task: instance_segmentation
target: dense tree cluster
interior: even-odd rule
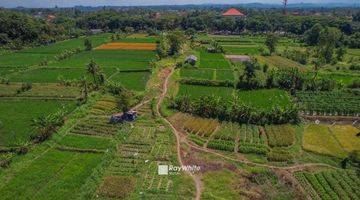
[[[277,88],[289,90],[293,92],[297,90],[325,91],[329,91],[335,89],[337,86],[335,81],[327,77],[319,77],[313,73],[305,73],[300,71],[296,68],[275,69],[268,71],[265,70],[266,66],[261,66],[257,61],[252,61],[250,62],[246,62],[244,71],[240,73],[238,81],[236,85],[237,89],[249,89],[272,88]]]
[[[184,95],[179,97],[172,101],[171,108],[179,110],[179,111],[194,114],[202,117],[211,118],[216,118],[220,120],[229,121],[240,123],[244,123],[259,124],[263,125],[266,124],[276,124],[295,123],[299,122],[298,109],[296,106],[292,105],[288,107],[284,108],[280,107],[274,107],[270,109],[263,110],[254,108],[241,102],[235,95],[233,98],[224,98],[216,96],[202,96],[195,99],[191,99],[188,95]]]
[[[63,26],[48,22],[45,20],[41,20],[22,13],[0,9],[0,46],[7,46],[13,49],[20,49],[24,45],[36,43],[37,44],[47,44],[66,38],[66,31]]]

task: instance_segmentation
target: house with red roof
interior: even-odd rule
[[[234,8],[232,8],[222,14],[222,16],[227,17],[245,17],[245,15],[241,12],[238,10]]]

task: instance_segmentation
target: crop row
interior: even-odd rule
[[[107,136],[114,135],[116,134],[119,127],[120,126],[108,124],[108,119],[103,117],[90,117],[86,119],[83,119],[85,120],[79,122],[71,131],[71,133],[77,134],[90,135],[100,135]]]
[[[297,173],[296,176],[302,186],[308,193],[312,198],[318,199],[318,197],[322,199],[360,199],[360,193],[358,187],[359,177],[353,176],[352,172],[340,171],[322,171],[324,172],[312,173]]]
[[[268,143],[270,147],[278,147],[289,146],[293,144],[295,140],[295,129],[292,127],[288,125],[268,125],[266,126],[265,126],[267,137],[268,135]]]
[[[171,180],[169,180],[168,176],[159,176],[157,173],[157,168],[158,164],[156,162],[152,162],[147,168],[144,177],[143,188],[146,190],[154,192],[158,192],[160,191],[167,192],[172,184]]]
[[[244,142],[239,142],[238,148],[238,152],[245,153],[252,153],[261,154],[265,154],[269,151],[267,146],[263,144],[251,144]]]
[[[206,119],[198,117],[196,117],[186,114],[178,113],[173,116],[172,116],[170,120],[178,124],[179,127],[191,133],[193,133],[203,137],[209,137],[216,129],[219,125],[219,121],[212,119]]]
[[[279,148],[278,147],[270,150],[267,155],[267,159],[270,161],[281,162],[287,162],[293,160],[294,156],[292,153],[285,149]]]
[[[207,147],[213,149],[221,150],[225,151],[229,151],[233,152],[235,149],[235,143],[234,141],[220,140],[211,140],[210,142],[209,140]]]
[[[131,43],[114,42],[110,43],[104,44],[96,48],[96,50],[149,50],[153,51],[156,50],[157,44],[155,43]]]
[[[233,140],[233,141],[237,139],[241,142],[252,144],[265,144],[266,140],[266,135],[261,133],[263,132],[261,131],[260,131],[259,127],[252,125],[245,125],[247,124],[240,125],[236,123],[235,123],[226,122],[222,123],[218,131],[215,133],[214,138],[216,139],[229,140]]]
[[[333,91],[331,92],[298,92],[297,95],[298,101],[301,106],[302,111],[309,115],[330,115],[351,116],[358,116],[360,113],[360,108],[358,105],[360,101],[360,95],[351,92],[343,91]]]
[[[196,144],[200,146],[203,146],[204,145],[206,141],[204,139],[197,135],[193,134],[189,134],[189,137],[188,138]]]
[[[114,97],[110,96],[103,96],[102,99],[97,102],[96,103],[92,108],[90,112],[91,114],[98,115],[105,115],[110,114],[115,111],[117,110],[117,101]]]

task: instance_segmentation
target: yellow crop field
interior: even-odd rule
[[[155,43],[130,43],[116,42],[112,42],[114,43],[110,43],[104,44],[94,49],[99,50],[149,50],[151,51],[156,50],[157,46],[157,44]]]
[[[319,125],[311,124],[304,128],[302,145],[304,149],[313,152],[337,157],[342,158],[347,156],[347,154],[341,147],[341,146],[334,136],[331,133],[328,126],[324,125]]]
[[[360,131],[360,130],[353,126],[349,125],[334,125],[336,126],[332,126],[330,129],[336,138],[344,149],[349,152],[356,150],[360,150],[360,138],[356,136]]]
[[[204,137],[210,137],[213,132],[214,134],[214,132],[220,124],[217,120],[211,119],[207,119],[193,116],[188,114],[178,113],[170,117],[170,121],[175,123],[176,122],[180,127],[178,128],[181,128],[188,132],[199,135],[199,136]]]

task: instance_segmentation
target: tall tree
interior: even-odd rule
[[[314,46],[318,44],[320,39],[320,34],[323,29],[322,25],[318,23],[317,23],[309,30],[305,32],[304,37],[305,42],[309,45]]]
[[[86,38],[85,38],[84,42],[85,50],[87,51],[91,51],[92,49],[92,43],[90,39]]]
[[[179,30],[175,30],[168,33],[167,37],[169,42],[170,49],[169,50],[169,55],[174,55],[178,53],[181,49],[181,47],[185,41],[185,36],[183,32]]]
[[[275,52],[278,41],[278,39],[276,35],[274,34],[268,34],[265,41],[265,45],[268,47],[270,54],[274,53]]]
[[[87,69],[88,73],[92,75],[93,76],[94,84],[97,85],[97,75],[99,74],[100,70],[100,68],[98,64],[93,60],[92,59],[88,65],[87,64]]]

